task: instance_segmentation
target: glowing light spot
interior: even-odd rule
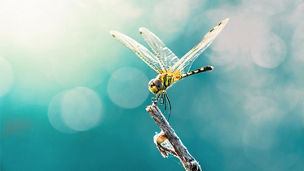
[[[54,128],[59,131],[65,133],[73,133],[76,131],[74,131],[68,127],[67,127],[65,123],[63,122],[61,113],[62,107],[61,103],[63,97],[66,92],[65,90],[64,92],[62,92],[53,97],[49,105],[48,110],[48,117],[49,121]]]
[[[0,97],[5,95],[10,89],[13,82],[13,71],[11,66],[9,62],[5,59],[1,57],[0,58]]]
[[[61,109],[62,114],[62,118],[65,124],[70,128],[74,130],[81,131],[87,130],[92,128],[96,126],[99,122],[101,115],[101,102],[97,94],[92,90],[88,88],[84,87],[78,87],[76,88],[71,90],[65,93],[65,94],[62,100],[62,111]]]
[[[48,117],[51,124],[54,128],[62,132],[67,133],[73,133],[77,131],[83,131],[88,130],[96,126],[99,122],[101,117],[101,113],[102,107],[101,102],[97,94],[92,90],[88,88],[84,87],[78,87],[71,90],[61,92],[53,98],[49,105],[48,113]]]
[[[255,63],[260,66],[266,68],[274,68],[281,64],[284,60],[286,56],[286,48],[284,43],[278,36],[274,34],[270,34],[268,38],[256,45],[252,50],[252,52],[251,52],[254,63]]]
[[[121,68],[114,72],[111,77],[108,84],[108,92],[109,96],[114,103],[119,106],[125,108],[134,108],[140,105],[145,101],[148,96],[148,80],[145,74],[144,74],[140,71],[137,69],[130,67],[124,67],[126,68]]]
[[[40,48],[46,48],[47,46],[51,46],[56,45],[59,35],[61,25],[61,21],[65,16],[67,7],[67,3],[62,1],[56,0],[52,1],[44,0],[31,0],[27,1],[9,0],[5,0],[0,2],[1,13],[0,18],[0,24],[3,26],[0,33],[6,33],[1,36],[9,37],[10,41],[11,40],[19,44],[28,48],[33,48],[36,50]]]

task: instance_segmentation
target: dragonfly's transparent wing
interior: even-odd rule
[[[123,44],[130,49],[141,59],[148,65],[157,72],[162,72],[160,71],[164,69],[161,67],[159,59],[154,56],[149,50],[142,45],[137,42],[131,38],[119,32],[115,31],[111,31],[110,34],[115,38],[121,42]]]
[[[140,33],[146,42],[151,48],[154,53],[155,53],[157,58],[160,60],[161,64],[165,70],[169,70],[179,59],[170,49],[166,47],[164,43],[153,33],[149,30],[146,28],[142,27],[138,29]]]
[[[167,71],[170,70],[170,69],[175,63],[179,61],[179,59],[169,48],[165,47],[163,50],[163,51],[165,58],[166,69]]]
[[[187,53],[177,62],[175,63],[171,69],[172,71],[176,71],[177,70],[181,72],[188,72],[192,64],[197,58],[212,42],[222,30],[228,22],[229,20],[228,18],[222,21],[216,26],[207,33],[200,42]],[[188,68],[189,66],[189,69],[185,70],[186,66]]]

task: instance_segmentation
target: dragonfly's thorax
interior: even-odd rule
[[[154,94],[158,94],[158,93],[167,89],[180,79],[180,77],[176,77],[176,74],[172,73],[161,73],[163,74],[159,74],[156,78],[152,79],[149,83],[149,90]]]

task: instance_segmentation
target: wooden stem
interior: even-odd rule
[[[147,106],[146,110],[154,120],[159,127],[162,131],[161,133],[157,134],[155,138],[154,139],[156,145],[162,156],[165,157],[167,156],[167,152],[175,156],[179,159],[186,171],[202,171],[202,170],[198,162],[191,155],[181,141],[160,110],[156,105],[155,103],[151,103],[153,104],[149,106]],[[160,136],[165,137],[169,142],[172,148],[172,149],[165,147],[160,143],[159,144],[157,140]]]

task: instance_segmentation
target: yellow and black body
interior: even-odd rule
[[[166,90],[175,83],[184,78],[189,76],[203,72],[209,71],[213,70],[213,66],[206,66],[195,70],[181,74],[181,73],[177,71],[173,72],[168,71],[162,72],[154,79],[152,79],[149,83],[149,89],[152,93],[156,95],[160,93],[165,93]]]

